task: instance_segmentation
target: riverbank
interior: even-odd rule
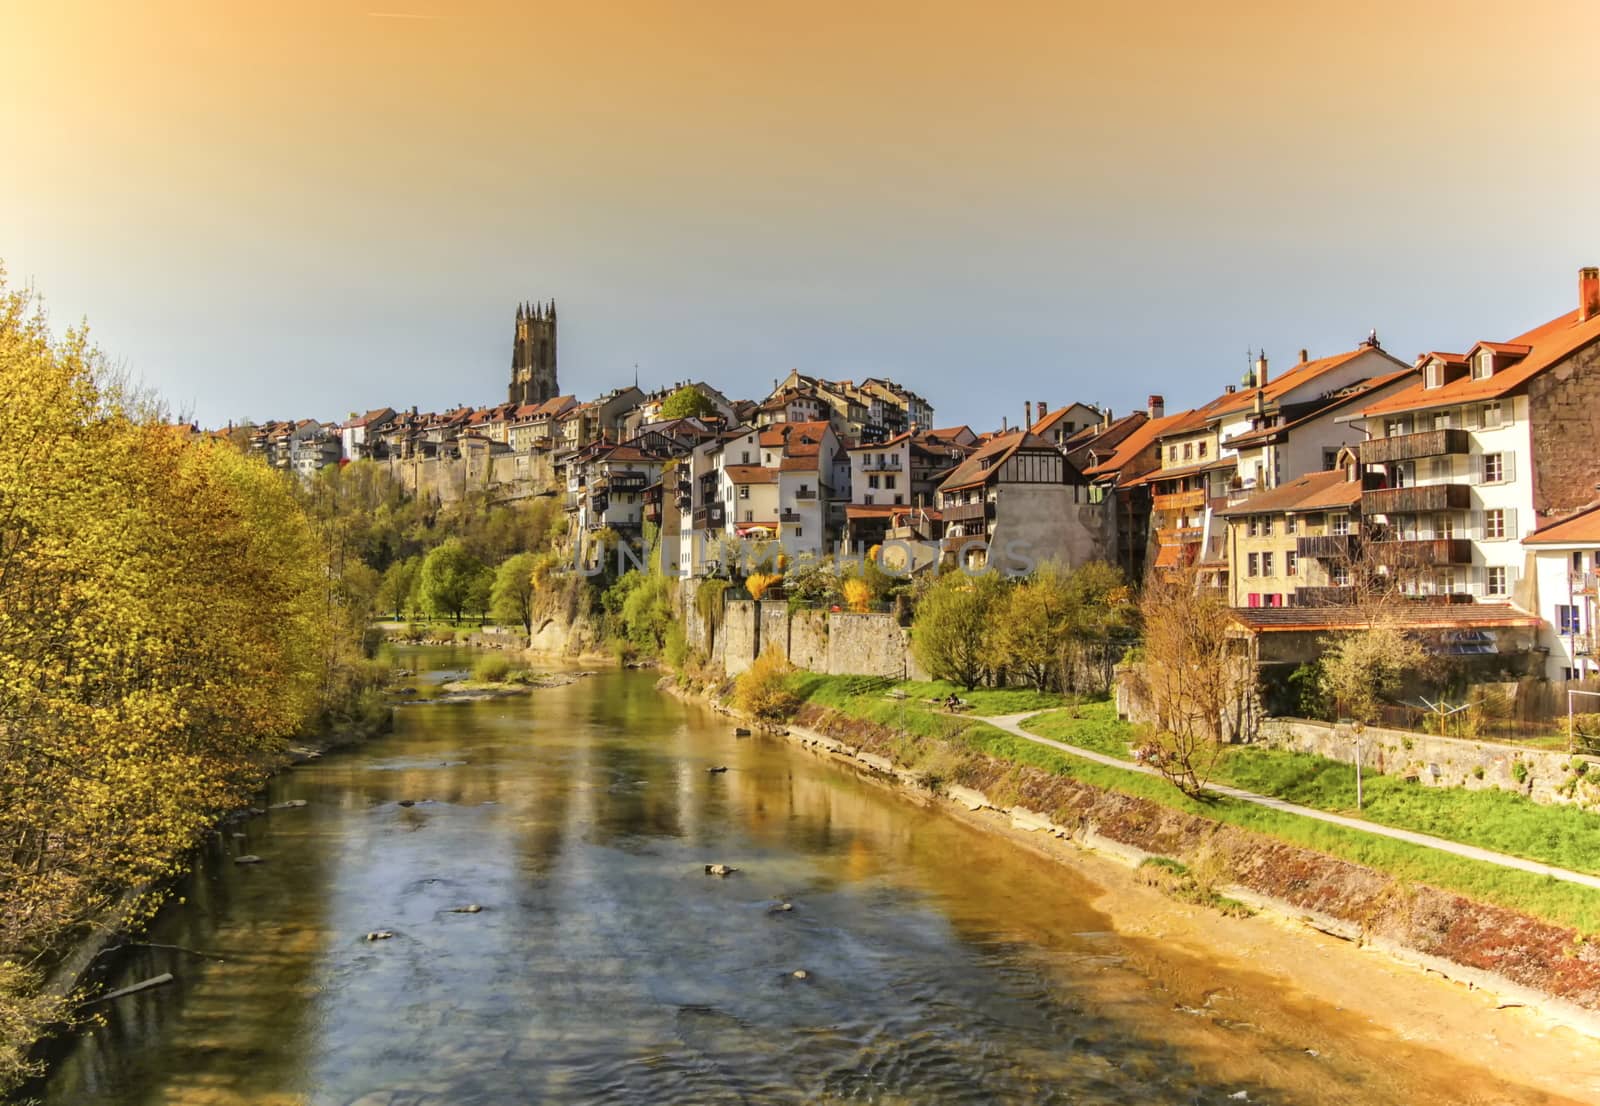
[[[1567,932],[1565,953],[1550,947],[1555,927],[1419,885],[1407,885],[1345,861],[1171,811],[992,758],[996,771],[987,789],[940,783],[899,761],[904,741],[929,741],[810,709],[774,734],[856,771],[909,801],[931,807],[1091,877],[1101,889],[1094,905],[1116,921],[1117,930],[1179,947],[1219,966],[1258,973],[1262,990],[1326,1004],[1403,1040],[1424,1042],[1465,1063],[1478,1064],[1548,1093],[1600,1099],[1600,1016],[1596,1013],[1590,945]],[[1249,904],[1254,916],[1239,917],[1167,896],[1142,879],[1137,867],[1152,856],[1194,856],[1206,845],[1249,863],[1242,882],[1219,882],[1216,891]],[[1402,914],[1425,929],[1441,921],[1441,909],[1453,914],[1444,936],[1474,925],[1479,942],[1498,947],[1502,973],[1415,947],[1396,927]],[[714,694],[666,679],[662,689],[735,718],[741,717]],[[1061,807],[1049,805],[1064,785],[1078,792],[1080,818],[1063,825]],[[1216,1011],[1197,1007],[1196,1017],[1223,1016]]]

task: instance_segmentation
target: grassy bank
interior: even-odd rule
[[[1380,871],[1401,880],[1424,883],[1590,933],[1600,932],[1600,894],[1582,887],[1223,797],[1194,800],[1160,778],[1095,763],[1008,734],[968,716],[947,714],[931,701],[952,693],[948,685],[812,675],[793,675],[790,689],[805,703],[894,730],[902,735],[894,751],[905,766],[924,773],[930,784],[960,780],[970,754],[980,754],[1258,833]],[[1596,817],[1563,808],[1542,807],[1504,793],[1447,791],[1386,780],[1388,823],[1447,836],[1439,827],[1450,827],[1460,839],[1489,848],[1564,863],[1593,831]],[[1134,728],[1116,721],[1107,704],[1087,704],[1072,718],[1070,708],[1037,721],[1033,728],[1043,735],[1124,756]],[[1239,785],[1270,792],[1268,785],[1289,788],[1293,766],[1263,767],[1292,754],[1250,749],[1235,763]],[[979,714],[1005,714],[1059,704],[1059,698],[1027,692],[981,690],[962,694]],[[1305,787],[1303,794],[1335,803],[1338,793],[1329,776],[1321,789]],[[905,699],[889,698],[890,691],[904,691]]]

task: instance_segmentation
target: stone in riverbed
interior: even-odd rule
[[[708,774],[721,774],[727,772],[728,770],[727,766],[713,766],[707,768]]]
[[[364,940],[371,942],[390,939],[394,936],[393,932],[385,930],[379,930],[366,933],[364,936]]]
[[[744,727],[736,727],[734,733],[736,737],[748,737],[752,735],[752,731],[748,728]]]
[[[709,863],[704,865],[704,869],[705,873],[721,877],[725,877],[738,871],[736,867],[721,863]]]
[[[473,903],[458,907],[451,908],[449,912],[460,914],[476,914],[481,912],[483,908],[479,904]]]
[[[270,805],[269,810],[298,809],[308,805],[308,801],[303,799],[292,799]]]
[[[797,969],[790,973],[792,978],[797,980],[804,981],[810,979],[810,974],[807,970],[803,969]]]
[[[234,858],[234,863],[240,865],[251,865],[263,863],[262,857],[252,854],[247,854]]]
[[[768,913],[773,914],[792,912],[794,908],[792,904],[786,901],[772,905],[768,909]]]

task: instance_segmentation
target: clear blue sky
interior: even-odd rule
[[[371,406],[438,408],[503,399],[514,305],[525,297],[560,301],[562,387],[586,395],[625,382],[704,378],[735,395],[759,395],[791,367],[827,376],[891,375],[927,395],[944,421],[1015,422],[1025,400],[1087,400],[1126,410],[1162,391],[1170,409],[1204,400],[1244,371],[1246,349],[1264,347],[1276,363],[1352,347],[1373,327],[1396,356],[1511,334],[1574,306],[1577,267],[1600,262],[1591,211],[1600,192],[1593,43],[1600,41],[1600,5],[1571,3],[1147,4],[687,0],[206,3],[0,0],[0,115],[9,163],[0,177],[0,252],[13,280],[37,283],[59,324],[87,315],[106,349],[209,426],[241,418],[336,417]]]

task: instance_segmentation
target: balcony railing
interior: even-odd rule
[[[1346,606],[1354,603],[1355,591],[1352,587],[1329,586],[1301,587],[1294,592],[1296,606]]]
[[[945,506],[942,510],[942,516],[946,522],[962,522],[980,520],[993,516],[991,505],[981,501],[976,503],[964,503]]]
[[[1178,545],[1198,542],[1202,540],[1203,534],[1203,529],[1198,527],[1184,527],[1180,528],[1162,528],[1157,530],[1158,545]]]
[[[1467,453],[1469,449],[1469,435],[1464,429],[1438,429],[1403,435],[1371,439],[1360,443],[1359,452],[1361,461],[1366,464],[1382,464],[1431,457]]]
[[[1303,536],[1296,539],[1296,549],[1298,557],[1316,559],[1331,559],[1348,558],[1355,554],[1359,546],[1359,541],[1352,533],[1341,535]]]
[[[1428,539],[1378,541],[1370,543],[1369,548],[1376,563],[1397,567],[1428,567],[1472,564],[1472,542],[1463,538],[1434,538]]]
[[[1151,504],[1155,510],[1184,510],[1203,507],[1206,503],[1206,489],[1194,489],[1187,491],[1155,495]]]
[[[793,497],[798,500],[816,500],[818,497],[818,490],[809,488],[801,488],[793,491]]]
[[[902,467],[899,455],[887,456],[881,461],[875,459],[863,460],[861,464],[862,471],[873,472],[891,471],[896,472],[901,471]]]
[[[1471,490],[1467,485],[1451,483],[1364,491],[1361,501],[1362,514],[1370,516],[1374,514],[1401,515],[1468,509],[1471,501]]]
[[[786,508],[780,511],[780,522],[792,524],[799,523],[803,520],[799,512]]]
[[[645,473],[629,471],[614,472],[610,473],[610,483],[613,489],[621,491],[634,491],[642,489],[646,486],[648,479]]]
[[[1592,572],[1575,572],[1569,573],[1569,581],[1570,589],[1574,595],[1585,595],[1594,596],[1600,593],[1600,572],[1590,571]]]

